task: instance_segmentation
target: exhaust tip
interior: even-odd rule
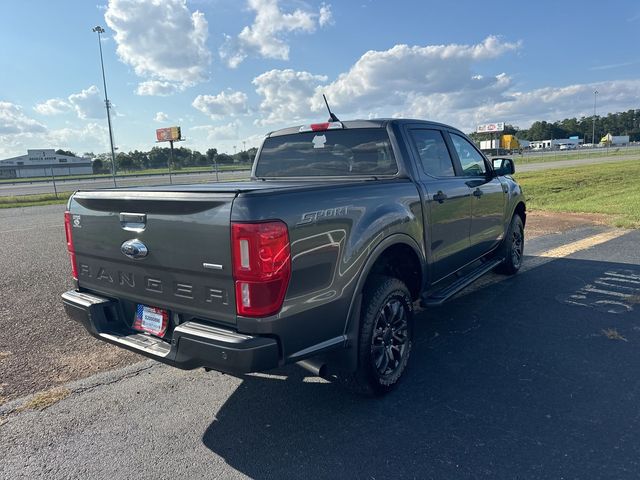
[[[328,368],[325,362],[318,361],[314,360],[304,360],[297,362],[297,364],[314,375],[323,378],[328,379]]]

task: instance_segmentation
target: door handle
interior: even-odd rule
[[[440,191],[437,192],[437,193],[433,195],[433,200],[437,201],[442,204],[447,197],[447,196],[444,192]]]
[[[121,227],[125,230],[137,232],[143,231],[145,229],[147,220],[147,215],[144,213],[129,213],[123,212],[119,215]]]
[[[478,198],[479,198],[483,195],[483,191],[481,189],[477,188],[474,190],[473,195]]]

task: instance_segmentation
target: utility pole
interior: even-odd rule
[[[53,185],[54,193],[57,200],[58,197],[57,187],[56,184],[56,180],[54,172],[54,165],[52,162],[51,167],[51,174]],[[55,155],[54,160],[57,161],[57,156],[56,157]],[[45,154],[43,151],[43,156],[45,156]],[[46,168],[45,170],[45,175],[46,173]]]
[[[173,140],[170,140],[170,158],[168,162],[170,184],[172,184],[172,165],[174,157],[173,151],[174,152]]]
[[[111,150],[112,164],[112,175],[114,187],[117,187],[115,169],[115,161],[116,163],[115,151],[113,143],[113,137],[111,121],[110,114],[110,103],[108,99],[106,81],[104,67],[102,50],[101,45],[101,34],[105,32],[105,31],[101,26],[97,26],[92,29],[92,31],[98,33],[98,39],[102,74],[105,98],[105,104],[107,116],[109,133],[110,146]]]
[[[594,148],[596,144],[595,139],[595,132],[596,112],[596,108],[597,96],[599,92],[596,90],[594,90],[594,111],[592,125],[592,140],[593,146]]]

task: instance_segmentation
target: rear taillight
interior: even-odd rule
[[[277,313],[281,308],[289,282],[291,271],[290,246],[287,225],[280,221],[259,223],[232,223],[232,250],[233,274],[235,282],[236,308],[238,315],[253,317],[262,317]]]
[[[65,220],[65,228],[67,247],[69,254],[72,267],[72,274],[74,279],[77,280],[78,278],[78,274],[75,250],[73,242],[72,225],[72,220],[70,212],[66,211],[64,216]]]

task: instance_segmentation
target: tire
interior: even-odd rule
[[[395,278],[384,276],[376,276],[367,281],[364,292],[358,346],[358,368],[347,380],[348,387],[357,393],[369,396],[385,394],[393,389],[397,384],[405,370],[411,353],[413,332],[413,310],[410,292],[403,282]]]
[[[514,214],[502,245],[500,255],[504,258],[504,262],[497,267],[496,271],[503,274],[512,275],[518,272],[522,264],[524,255],[524,226],[520,215]]]

